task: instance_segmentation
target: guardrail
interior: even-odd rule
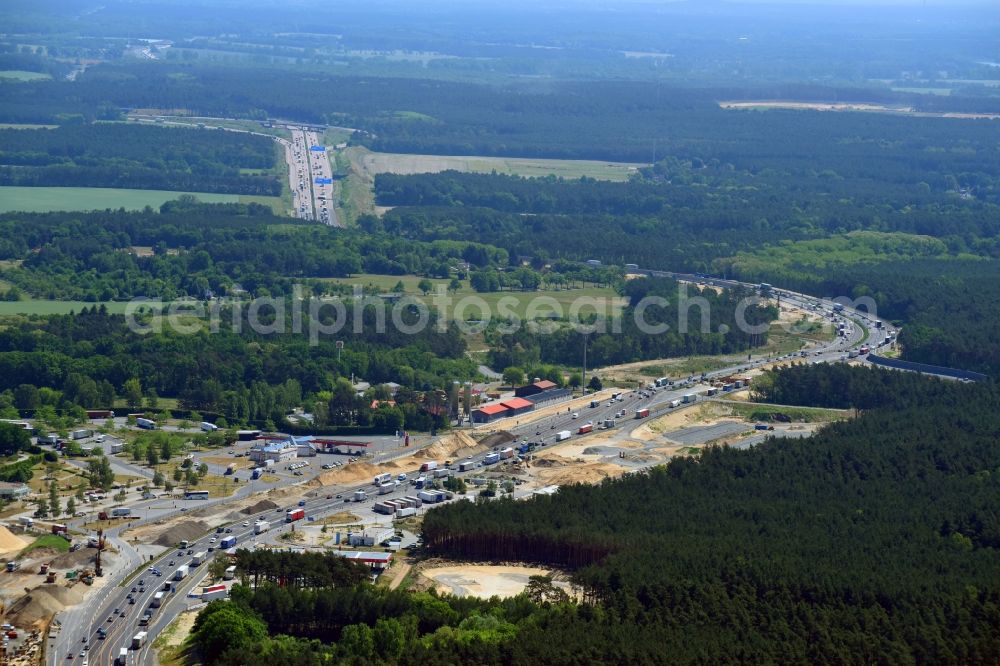
[[[986,381],[989,377],[984,374],[970,371],[914,362],[878,356],[870,353],[868,357],[869,362],[882,367],[943,376],[974,381]]]

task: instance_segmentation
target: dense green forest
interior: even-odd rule
[[[623,289],[628,305],[622,310],[620,326],[617,330],[611,321],[593,322],[599,329],[586,335],[588,358],[593,367],[605,366],[644,360],[696,355],[743,353],[767,343],[768,333],[747,333],[777,319],[777,308],[751,305],[745,310],[744,320],[753,330],[736,321],[736,311],[741,301],[754,295],[744,290],[729,290],[719,293],[709,289],[692,288],[683,290],[675,280],[642,278],[626,282]],[[513,333],[504,333],[494,326],[487,331],[491,368],[530,367],[543,363],[555,363],[573,367],[582,365],[585,332],[575,328],[557,327],[550,331],[539,331],[530,327],[521,327]],[[648,299],[661,299],[665,305],[647,308]]]
[[[159,211],[64,212],[41,214],[11,213],[0,215],[0,259],[19,262],[17,266],[3,269],[0,275],[28,294],[55,299],[124,300],[138,297],[172,299],[183,296],[202,298],[210,291],[217,295],[234,294],[239,288],[255,296],[290,294],[293,283],[301,283],[314,294],[336,293],[336,287],[325,280],[364,272],[395,275],[420,274],[448,277],[453,267],[463,262],[480,269],[507,265],[508,257],[505,251],[480,244],[460,241],[412,242],[387,234],[370,235],[304,224],[274,216],[270,209],[256,204],[201,204],[188,196],[164,204]],[[153,256],[142,256],[130,250],[135,247],[153,248]]]
[[[356,334],[352,309],[335,339],[346,342],[339,354],[332,335],[321,336],[311,345],[308,333],[294,332],[289,304],[284,332],[254,333],[245,317],[221,311],[219,331],[212,332],[206,322],[197,333],[182,334],[164,326],[161,332],[142,333],[131,330],[124,316],[108,314],[98,306],[76,314],[6,321],[0,336],[0,409],[14,408],[28,412],[48,406],[57,409],[110,407],[115,397],[129,395],[129,381],[138,381],[144,394],[178,398],[183,408],[221,415],[231,423],[280,424],[291,409],[305,404],[317,414],[317,425],[382,426],[387,423],[427,430],[434,423],[424,411],[423,396],[415,392],[448,386],[452,381],[476,377],[475,363],[465,357],[465,341],[453,326],[440,330],[434,323],[417,333],[404,334],[391,326],[379,334],[372,310],[364,310],[361,331]],[[369,409],[371,400],[357,397],[346,378],[363,377],[373,385],[394,381],[406,387],[397,397],[398,407],[386,411]],[[233,331],[234,318],[241,331]]]
[[[789,288],[824,296],[871,297],[876,302],[878,316],[904,324],[900,339],[906,360],[983,372],[1000,377],[1000,342],[995,334],[1000,300],[1000,261],[917,258],[904,260],[869,261],[848,265],[833,263],[819,268],[805,256],[803,261],[784,266],[735,263],[736,275],[749,280],[768,280]]]
[[[601,159],[648,163],[667,155],[685,159],[712,160],[760,169],[797,163],[810,163],[816,170],[839,169],[842,163],[866,165],[868,156],[905,154],[907,159],[896,159],[893,171],[915,171],[945,160],[959,165],[997,159],[989,121],[890,116],[876,114],[775,111],[765,113],[724,110],[716,102],[742,92],[639,81],[523,82],[496,86],[426,79],[342,76],[280,67],[119,63],[90,68],[75,81],[43,81],[1,86],[0,122],[61,122],[120,118],[121,109],[176,109],[197,115],[262,119],[273,117],[358,128],[357,141],[378,151],[470,155],[500,155]],[[929,110],[964,110],[995,111],[996,101],[924,96],[907,101]],[[800,91],[804,97],[851,98],[851,91],[808,87]],[[796,86],[788,85],[785,95],[796,96]],[[865,99],[871,93],[856,89],[853,93]],[[970,142],[982,150],[967,151]]]
[[[778,372],[782,398],[814,405],[818,391],[831,390],[830,404],[864,406],[859,418],[834,424],[807,440],[772,439],[750,450],[708,448],[697,458],[677,458],[665,467],[594,486],[564,486],[553,496],[451,504],[426,513],[423,528],[429,555],[479,561],[522,562],[564,567],[583,595],[574,602],[545,578],[533,579],[522,596],[485,600],[389,590],[352,582],[349,569],[337,567],[329,575],[321,561],[294,554],[239,555],[240,578],[258,587],[234,587],[231,604],[214,603],[200,613],[194,640],[208,664],[295,663],[470,663],[493,664],[582,663],[992,663],[1000,654],[1000,643],[993,628],[1000,622],[1000,523],[993,508],[1000,499],[997,386],[948,383],[902,373],[815,364]]]
[[[776,396],[804,403],[872,405],[858,419],[829,426],[809,440],[771,440],[750,451],[710,448],[697,459],[678,458],[664,468],[593,487],[565,486],[555,496],[481,504],[457,503],[428,513],[423,529],[431,554],[475,560],[532,562],[571,567],[575,579],[608,615],[607,626],[570,621],[547,635],[549,645],[584,644],[607,662],[626,639],[650,662],[660,653],[669,661],[826,663],[881,660],[897,663],[962,663],[994,661],[1000,651],[992,626],[998,621],[1000,524],[993,508],[999,498],[996,385],[967,386],[894,373],[829,366],[809,366],[781,372],[789,389]],[[870,402],[866,395],[900,396]]]
[[[269,170],[275,166],[275,144],[271,138],[244,133],[112,123],[95,123],[82,125],[68,125],[53,129],[0,129],[0,185],[104,187],[190,191],[277,196],[281,194],[281,182],[275,175],[248,175],[241,173],[241,169]]]

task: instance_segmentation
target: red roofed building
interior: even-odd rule
[[[540,380],[530,384],[520,387],[515,390],[515,395],[522,398],[538,394],[550,390],[558,388],[558,387],[554,382],[547,380]]]
[[[516,397],[499,403],[510,411],[510,415],[517,415],[532,411],[534,408],[534,403],[524,398]]]
[[[511,414],[510,410],[502,404],[485,405],[471,412],[471,417],[474,423],[488,423],[505,417]]]

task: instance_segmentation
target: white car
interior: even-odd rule
[[[579,413],[573,413],[572,415],[572,419],[578,419],[579,417]]]

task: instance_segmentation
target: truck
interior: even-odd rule
[[[876,321],[875,323],[875,327],[878,329],[882,329],[884,324],[883,323],[882,321]]]
[[[603,423],[605,429],[615,428],[616,424],[616,420],[614,419],[606,419]]]
[[[222,539],[220,543],[220,548],[226,549],[234,547],[237,541],[236,536],[229,536]]]
[[[681,405],[681,401],[676,399],[669,401],[669,407],[672,408],[676,408],[680,406]]]
[[[571,432],[567,430],[564,430],[557,433],[556,438],[557,442],[565,441],[571,437]]]
[[[127,647],[120,648],[118,656],[115,660],[115,666],[127,666],[128,651]]]
[[[188,565],[181,565],[175,572],[174,576],[174,580],[179,581],[184,579],[188,575],[189,571]]]
[[[201,422],[200,425],[201,430],[205,432],[214,432],[220,428],[214,424],[207,422]]]
[[[127,507],[118,507],[111,510],[111,516],[116,518],[127,517],[131,515],[131,508]]]
[[[426,477],[421,476],[414,480],[414,487],[418,490],[423,489],[426,483]]]
[[[137,427],[147,430],[152,430],[156,429],[156,422],[152,420],[144,418],[137,418],[136,423]]]
[[[232,580],[235,578],[236,568],[235,564],[230,566],[225,569],[224,576],[223,575],[224,580]]]
[[[139,626],[147,626],[151,618],[151,614],[147,612],[140,619],[138,623]]]
[[[683,404],[687,404],[695,402],[697,398],[697,394],[690,393],[683,396]]]
[[[359,490],[354,492],[353,499],[354,502],[363,502],[367,500],[367,494],[364,490]]]
[[[471,460],[466,460],[468,461],[463,461],[459,463],[459,471],[462,472],[468,471],[475,468],[475,462]]]
[[[507,447],[500,451],[500,460],[506,460],[511,458],[514,456],[514,452],[513,448]]]
[[[189,541],[187,540],[180,540],[178,544],[178,547],[183,549],[188,547],[189,545]]]
[[[642,419],[648,417],[651,411],[647,408],[643,408],[636,410],[635,415],[635,419]]]
[[[226,472],[225,470],[224,475],[233,475],[235,471],[236,468],[234,463],[230,463],[227,467]]]
[[[601,401],[597,400],[591,400],[589,406],[591,408],[595,408],[599,407]]]
[[[499,453],[494,452],[486,455],[483,460],[483,465],[490,465],[498,463],[500,459]]]
[[[294,522],[302,519],[305,517],[305,513],[304,509],[300,508],[290,510],[286,511],[286,523]]]
[[[706,394],[708,396],[714,396],[718,394],[718,388],[714,387],[710,387],[712,388],[707,389]]]
[[[20,568],[20,561],[11,561],[6,563],[6,569],[9,573],[17,570]]]
[[[391,481],[392,477],[391,473],[383,473],[375,476],[372,485],[379,486],[387,482]]]
[[[438,467],[438,461],[429,461],[422,464],[420,468],[420,472],[426,472],[436,470]]]
[[[202,601],[209,601],[216,599],[224,598],[228,596],[228,590],[225,585],[216,585],[214,586],[204,587],[201,596]]]
[[[865,355],[869,353],[870,352],[870,348],[868,345],[864,345],[860,348],[859,353],[861,355]]]
[[[764,423],[755,424],[755,430],[759,431],[763,431],[774,430],[774,427]]]
[[[26,527],[34,527],[34,521],[32,517],[23,516],[18,518],[18,523]]]
[[[582,425],[578,430],[578,434],[585,434],[593,432],[593,424]]]
[[[205,551],[201,551],[196,553],[192,556],[191,564],[194,566],[198,566],[204,562],[206,558],[207,553]]]
[[[395,484],[391,481],[387,481],[382,483],[378,486],[378,494],[382,495],[390,493],[395,489]]]
[[[160,591],[155,593],[149,607],[155,608],[159,608],[162,604],[163,600],[165,596],[164,592]]]
[[[418,498],[423,502],[428,503],[436,503],[444,500],[447,496],[442,491],[422,491],[418,494]]]
[[[851,350],[848,355],[851,359],[857,358],[859,356],[859,352],[856,350]]]
[[[270,529],[270,523],[265,520],[257,520],[254,525],[254,534],[260,534],[265,532]]]
[[[133,650],[136,650],[140,648],[144,645],[148,633],[143,631],[136,634],[132,639],[132,643],[131,645]]]
[[[262,475],[262,468],[255,468],[254,470],[253,468],[251,475],[251,479],[254,480],[259,479]]]
[[[409,507],[405,508],[397,509],[394,516],[398,519],[400,518],[404,518],[416,515],[417,511],[416,507]]]
[[[67,526],[64,524],[52,524],[51,529],[51,534],[67,534]]]
[[[93,431],[89,429],[80,429],[70,432],[70,439],[77,440],[84,439],[93,435]]]

